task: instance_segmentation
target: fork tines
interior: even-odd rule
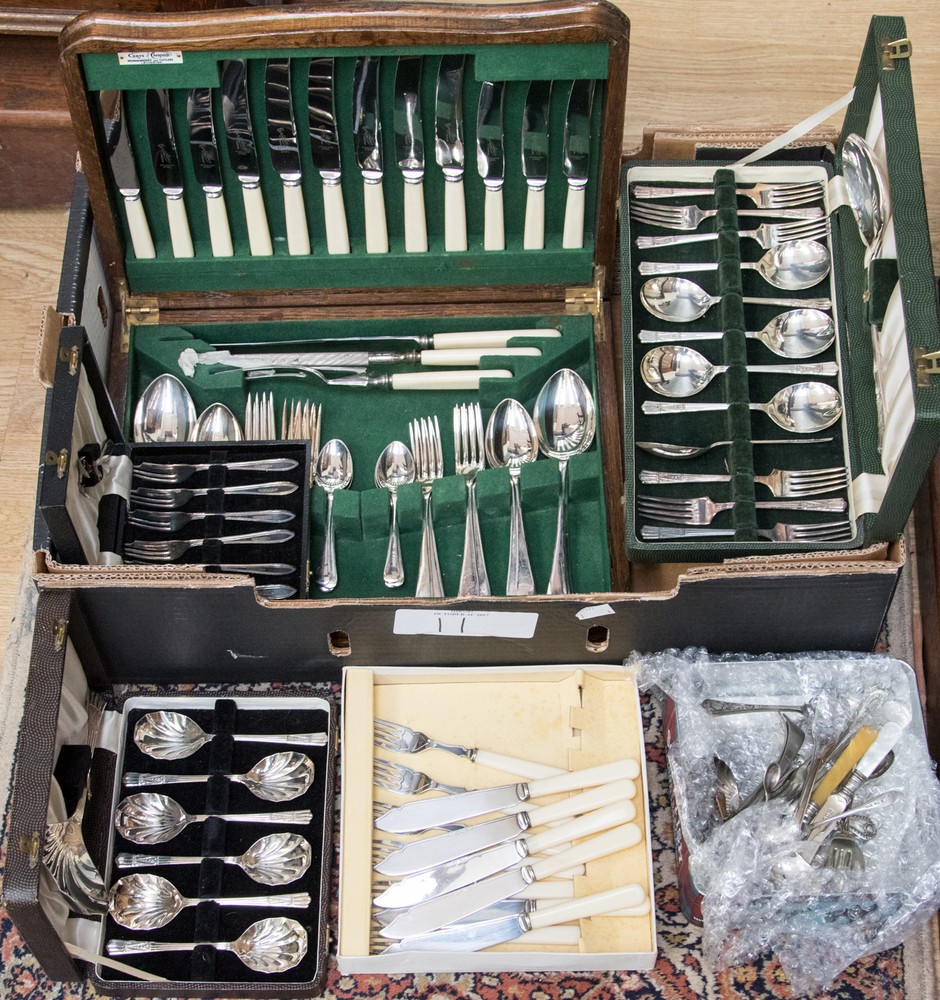
[[[483,422],[479,403],[467,403],[454,405],[453,416],[454,449],[458,475],[466,475],[483,469],[485,463]]]
[[[800,182],[757,183],[750,186],[739,186],[736,193],[740,197],[749,198],[757,207],[775,207],[805,204],[823,198],[823,181]],[[705,195],[710,196],[714,195],[714,187],[670,187],[654,185],[636,185],[632,190],[633,197],[641,200],[676,197]]]
[[[247,398],[244,435],[246,440],[276,440],[273,393],[265,393],[255,394],[249,393]]]
[[[436,415],[432,417],[424,417],[413,420],[409,423],[409,433],[412,453],[415,459],[417,480],[428,482],[434,479],[442,478],[444,465],[439,422]]]

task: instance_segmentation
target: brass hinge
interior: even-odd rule
[[[887,70],[894,70],[896,61],[910,59],[912,55],[912,42],[907,38],[903,38],[898,40],[883,43],[881,52],[882,58],[882,69]]]
[[[54,650],[61,651],[64,647],[66,641],[68,629],[68,619],[57,619],[53,625],[53,630]]]
[[[67,362],[69,367],[69,374],[74,377],[78,372],[80,364],[80,349],[77,344],[69,348],[61,347],[59,353],[59,360],[64,363]]]
[[[566,289],[565,296],[566,314],[590,314],[596,316],[600,314],[602,306],[605,269],[599,265],[594,272],[594,283],[590,286],[577,286]]]
[[[918,388],[924,388],[930,386],[930,377],[940,375],[940,351],[928,352],[924,347],[915,347],[913,352],[915,364],[916,381]]]
[[[69,455],[69,450],[64,448],[57,452],[50,450],[45,454],[45,461],[47,465],[51,465],[56,467],[57,478],[62,479],[66,476],[68,467]]]
[[[130,328],[134,326],[147,325],[157,325],[160,321],[160,312],[157,298],[142,298],[136,297],[132,300],[126,301],[123,310],[124,320],[121,333],[121,353],[129,353]]]
[[[19,848],[26,858],[30,869],[36,868],[39,862],[41,842],[40,834],[37,830],[27,835],[25,834],[20,836],[18,843]]]

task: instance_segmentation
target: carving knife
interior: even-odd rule
[[[441,57],[436,87],[435,118],[435,157],[445,177],[444,233],[445,237],[445,251],[467,251],[466,213],[463,183],[464,168],[463,113],[462,104],[465,57],[461,55],[445,55]]]
[[[268,140],[272,163],[282,182],[288,251],[292,255],[305,255],[310,253],[309,234],[301,185],[302,172],[291,98],[291,72],[289,59],[278,58],[266,60],[265,77],[265,100]]]
[[[380,830],[396,833],[414,833],[508,808],[535,798],[565,792],[576,791],[625,778],[636,780],[640,774],[637,760],[627,758],[589,768],[567,772],[547,778],[448,795],[442,798],[411,802],[393,808],[378,818],[375,825]]]
[[[164,191],[173,253],[176,258],[194,257],[194,252],[183,194],[183,187],[173,130],[168,92],[164,89],[152,89],[147,91],[146,99],[147,125],[156,179]]]
[[[545,203],[545,193],[548,177],[549,121],[551,90],[551,81],[536,80],[530,83],[523,112],[522,137],[522,169],[527,185],[527,195],[523,242],[524,249],[544,249]]]
[[[314,165],[321,176],[327,248],[329,254],[348,254],[350,250],[349,240],[341,180],[341,157],[335,111],[335,60],[330,57],[311,58],[308,77],[308,115],[312,157]]]
[[[533,862],[450,892],[416,905],[401,913],[380,931],[381,936],[396,939],[427,933],[436,930],[519,892],[534,881],[551,876],[574,866],[592,861],[636,846],[643,837],[640,829],[635,823],[626,823],[590,838],[559,854],[543,857]]]
[[[563,248],[582,248],[584,243],[585,190],[588,182],[591,132],[591,116],[595,84],[594,80],[575,80],[572,85],[568,103],[563,142],[563,163],[568,185],[563,234]]]
[[[636,810],[632,803],[623,801],[600,808],[535,835],[521,836],[487,850],[482,850],[429,869],[408,875],[396,881],[373,900],[375,906],[386,908],[403,908],[418,905],[481,880],[504,870],[521,866],[528,857],[556,847],[570,847],[572,842],[580,838],[627,823],[635,818]]]
[[[383,167],[382,134],[379,101],[379,87],[380,57],[362,56],[356,60],[354,79],[354,118],[353,131],[357,161],[362,173],[366,237],[366,249],[368,253],[386,253],[389,249],[383,187]]]
[[[212,89],[199,87],[190,90],[187,106],[190,145],[196,177],[205,194],[211,246],[214,257],[233,257],[234,251],[224,198],[218,151],[212,113]]]
[[[561,331],[554,329],[521,329],[517,330],[497,330],[450,332],[426,335],[415,334],[411,335],[335,337],[278,341],[277,347],[306,347],[344,343],[397,342],[413,344],[422,349],[493,348],[503,348],[508,346],[510,340],[521,337],[536,339],[556,339],[562,336]],[[220,349],[258,348],[257,342],[227,342],[214,345]]]
[[[156,254],[147,218],[140,195],[140,186],[129,131],[129,120],[126,109],[126,98],[122,91],[115,112],[116,140],[110,154],[110,164],[115,183],[124,200],[127,221],[134,253],[138,259],[154,259]]]
[[[404,223],[406,252],[426,252],[428,247],[423,187],[425,160],[420,98],[422,56],[400,56],[397,65],[394,93],[394,118],[396,158],[404,179]]]
[[[245,60],[229,60],[223,66],[221,89],[223,118],[230,162],[239,180],[243,197],[250,251],[253,256],[271,256],[273,250],[260,181],[260,173],[253,130],[248,106],[247,83],[247,68]]]
[[[484,250],[505,250],[503,202],[503,188],[505,167],[503,118],[505,84],[501,81],[483,83],[479,94],[477,125],[477,158],[478,170],[485,187],[484,216]]]

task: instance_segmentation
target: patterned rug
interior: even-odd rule
[[[654,702],[645,698],[644,715],[651,808],[651,836],[654,864],[658,959],[651,972],[493,974],[380,975],[340,975],[332,956],[324,996],[341,1000],[443,1000],[447,998],[479,1000],[599,1000],[630,998],[637,1000],[752,1000],[756,998],[794,997],[780,963],[769,954],[753,964],[720,971],[707,967],[702,958],[700,929],[690,924],[681,913],[676,880],[676,862],[660,713]],[[937,918],[900,947],[859,960],[843,972],[824,995],[837,1000],[934,1000],[938,997]],[[25,1000],[89,1000],[100,995],[90,986],[68,986],[48,981],[5,913],[0,911],[0,996]],[[9,805],[7,798],[13,746],[22,711],[22,687],[26,675],[33,596],[29,592],[12,628],[0,696],[8,709],[8,716],[0,740],[0,789],[6,802],[2,820],[6,829]],[[880,649],[910,660],[911,585],[905,574],[893,602]],[[331,926],[336,926],[335,891]]]

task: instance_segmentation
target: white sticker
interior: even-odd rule
[[[398,609],[395,614],[394,633],[402,635],[442,635],[460,637],[532,638],[535,632],[539,615],[535,613],[415,609]]]
[[[123,66],[150,65],[183,64],[183,55],[181,50],[168,51],[132,52],[118,52],[119,64]]]
[[[604,604],[602,605],[596,605],[583,608],[575,614],[578,620],[586,620],[609,615],[617,613],[610,604]]]

